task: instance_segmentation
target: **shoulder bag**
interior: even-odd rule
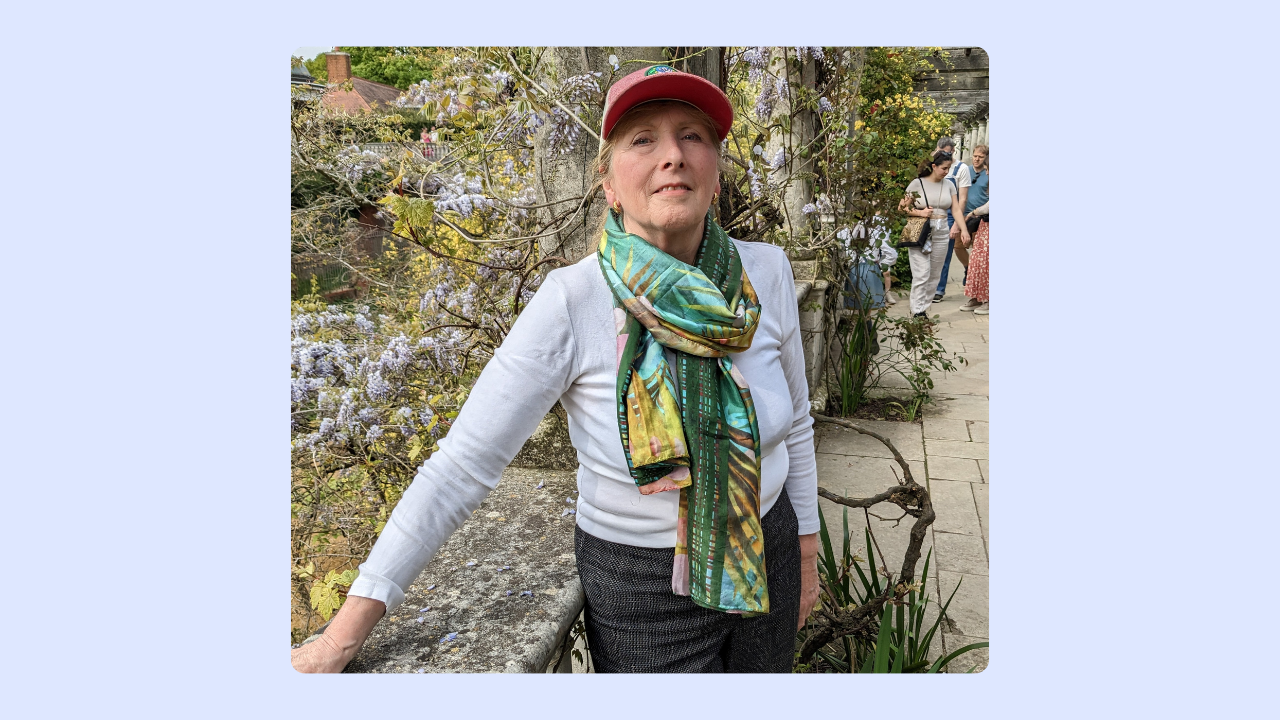
[[[902,239],[897,245],[901,248],[922,247],[929,238],[931,229],[929,217],[910,216],[901,234]],[[927,207],[931,209],[927,196],[927,192],[922,181],[918,184]]]

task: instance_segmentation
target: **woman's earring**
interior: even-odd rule
[[[622,207],[619,201],[615,201],[611,208],[616,212],[620,214],[622,211]]]
[[[712,203],[713,205],[718,202],[719,194],[719,192],[717,192],[713,194],[713,199]]]

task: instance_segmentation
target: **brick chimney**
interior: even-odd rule
[[[351,78],[351,71],[350,54],[343,52],[331,52],[326,54],[326,66],[329,84],[341,83]]]

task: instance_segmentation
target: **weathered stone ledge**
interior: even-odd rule
[[[345,671],[351,673],[464,672],[544,672],[558,657],[561,644],[582,609],[583,597],[573,552],[574,515],[564,511],[576,509],[576,481],[574,472],[507,468],[499,484],[473,516],[448,541],[406,593],[406,601],[376,626],[368,641]]]

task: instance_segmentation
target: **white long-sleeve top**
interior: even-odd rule
[[[619,433],[615,395],[618,359],[612,295],[593,253],[574,265],[551,272],[484,369],[440,448],[423,464],[393,512],[348,594],[381,600],[392,610],[404,600],[404,592],[454,531],[475,511],[557,399],[567,411],[569,433],[579,461],[577,523],[585,532],[608,541],[642,547],[675,547],[679,492],[642,495],[628,471]],[[733,356],[733,362],[748,382],[756,410],[762,450],[761,516],[769,511],[785,487],[799,520],[800,535],[819,531],[815,451],[793,275],[784,251],[772,245],[734,241],[762,306],[760,320],[750,348]]]

